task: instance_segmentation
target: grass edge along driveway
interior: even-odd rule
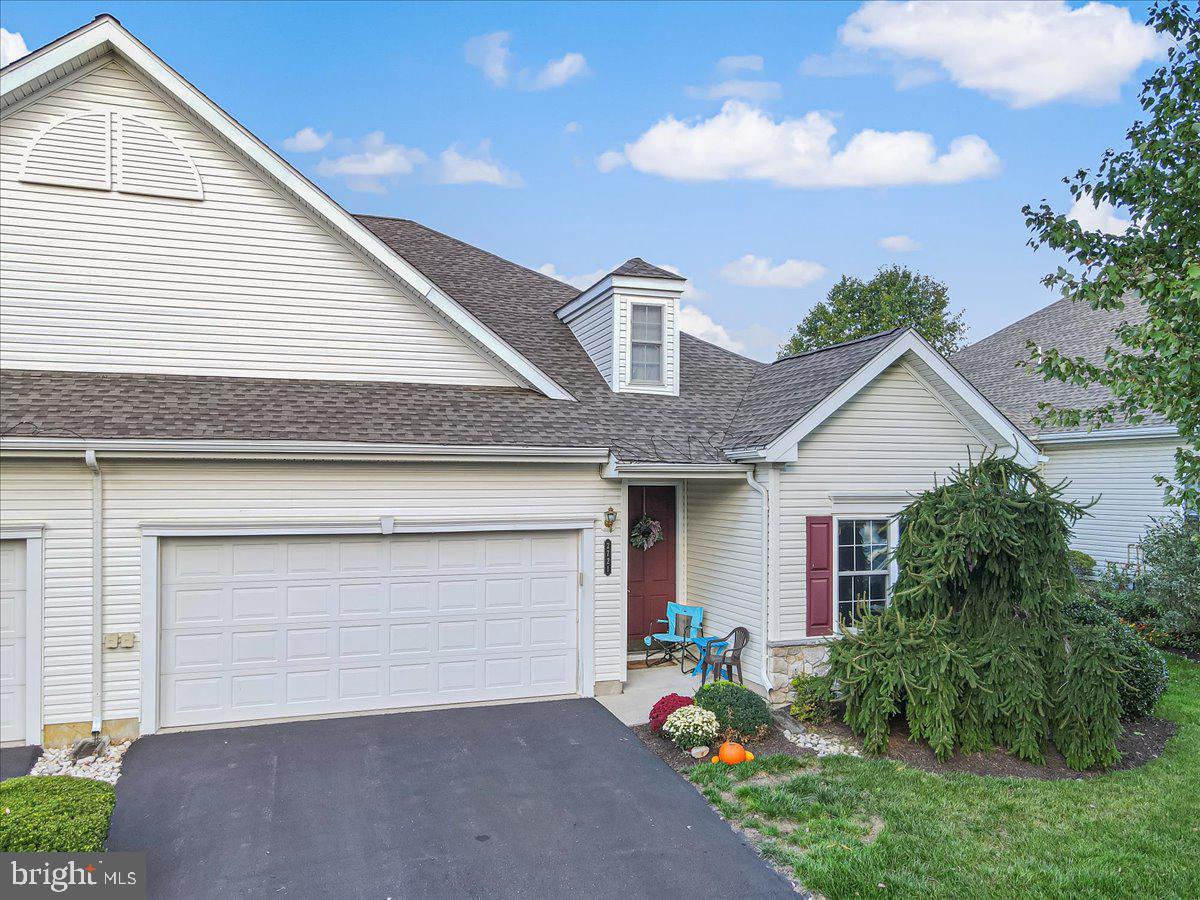
[[[731,769],[705,764],[692,769],[691,778],[726,818],[760,833],[763,853],[782,868],[794,870],[799,883],[830,898],[867,897],[1011,897],[1082,898],[1200,896],[1200,665],[1171,655],[1171,683],[1155,712],[1179,725],[1162,757],[1139,769],[1079,780],[1051,781],[959,775],[933,775],[890,760],[831,757],[821,762],[773,756]]]

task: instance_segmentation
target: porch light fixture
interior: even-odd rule
[[[617,520],[617,513],[615,509],[610,506],[605,513],[604,518],[604,524],[606,529],[611,532],[613,529]]]

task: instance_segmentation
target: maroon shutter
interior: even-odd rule
[[[806,520],[807,540],[807,565],[806,586],[807,608],[807,635],[812,636],[828,635],[833,633],[833,518],[829,516],[808,516]]]

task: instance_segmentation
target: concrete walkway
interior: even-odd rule
[[[620,694],[597,697],[598,701],[624,724],[630,726],[647,723],[649,719],[649,712],[654,703],[668,693],[677,693],[687,696],[693,696],[700,686],[699,676],[690,676],[681,672],[678,665],[663,665],[646,669],[630,669],[624,691]]]
[[[791,897],[792,889],[706,802],[699,792],[643,746],[631,732],[593,700],[568,700],[310,721],[151,736],[133,743],[125,758],[108,845],[111,851],[147,851],[149,898],[270,897],[307,898],[624,898]]]

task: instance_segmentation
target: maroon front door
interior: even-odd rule
[[[628,491],[629,526],[634,524],[645,514],[659,522],[663,530],[663,539],[648,550],[642,551],[629,545],[628,596],[628,637],[633,641],[665,628],[657,621],[665,618],[667,601],[676,601],[676,513],[675,488],[671,486],[629,486]]]

